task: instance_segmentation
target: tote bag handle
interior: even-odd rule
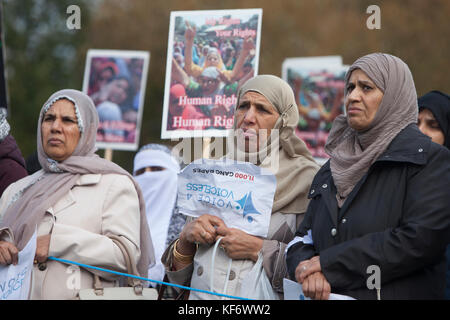
[[[214,246],[211,259],[211,263],[210,282],[210,291],[215,292],[213,284],[214,284],[214,277],[215,261],[217,249],[223,237],[219,237]],[[222,294],[226,294],[226,292],[228,285],[230,273],[231,271],[232,259],[229,259],[228,267],[223,290]],[[222,297],[223,300],[226,297]]]

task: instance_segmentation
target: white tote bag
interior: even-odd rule
[[[259,252],[258,259],[253,267],[243,280],[241,284],[241,296],[251,299],[260,300],[279,300],[278,294],[274,291],[264,269],[262,265],[263,261],[262,253]]]
[[[278,294],[274,291],[263,267],[263,258],[261,253],[258,254],[258,259],[252,268],[245,277],[241,283],[241,291],[239,296],[244,298],[256,300],[279,300]],[[214,272],[215,260],[217,248],[222,238],[219,238],[216,242],[213,251],[211,261],[210,284],[210,290],[213,291],[214,277]],[[224,288],[222,293],[226,294],[231,268],[232,259],[229,259],[228,270],[225,279]]]

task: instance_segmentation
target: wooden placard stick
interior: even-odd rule
[[[203,158],[208,159],[210,158],[210,152],[211,138],[209,137],[204,137],[203,140]]]
[[[113,154],[113,150],[109,148],[107,148],[106,150],[105,148],[104,158],[107,160],[112,161]]]

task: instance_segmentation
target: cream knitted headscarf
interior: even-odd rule
[[[299,114],[292,89],[284,80],[272,75],[259,75],[247,81],[239,90],[236,106],[239,106],[239,101],[245,93],[250,91],[260,93],[273,105],[280,115],[264,147],[260,147],[259,151],[252,155],[236,147],[236,137],[228,140],[235,143],[228,156],[236,160],[257,159],[257,165],[272,170],[276,177],[277,183],[272,212],[293,213],[304,213],[309,202],[307,196],[312,180],[319,168],[303,141],[295,135],[294,131],[299,121]],[[234,130],[238,129],[234,121]]]

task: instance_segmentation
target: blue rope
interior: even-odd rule
[[[158,284],[165,285],[187,290],[195,291],[208,294],[215,295],[228,298],[242,300],[251,300],[251,299],[223,294],[200,289],[193,288],[185,286],[174,284],[156,280],[149,279],[142,277],[130,274],[115,271],[98,267],[88,265],[69,260],[61,259],[49,255],[48,260],[52,260],[64,263],[69,264],[77,265],[81,267],[93,269],[118,275],[123,276],[134,278],[145,281],[153,282]]]

